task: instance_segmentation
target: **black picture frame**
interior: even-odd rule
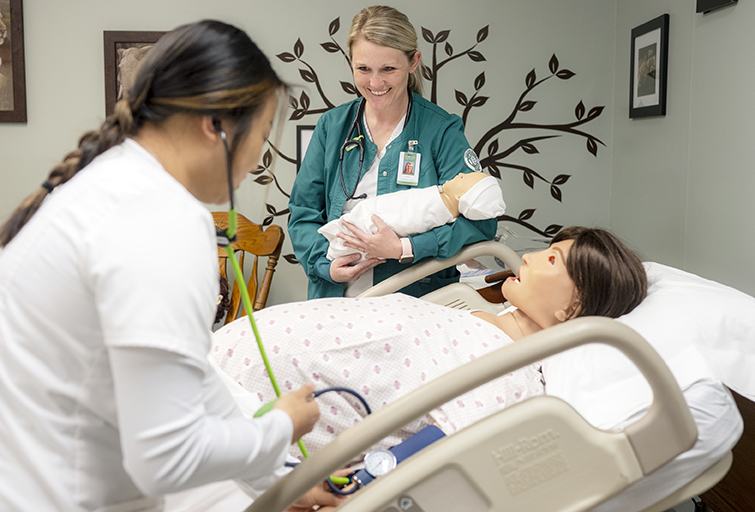
[[[162,31],[103,31],[104,49],[105,95],[105,107],[106,115],[112,114],[118,98],[118,91],[121,78],[121,71],[123,62],[118,50],[127,50],[131,48],[142,48],[153,45],[166,32]]]
[[[633,29],[631,35],[630,107],[629,118],[635,118],[654,116],[661,116],[666,114],[668,65],[669,14],[664,14]]]
[[[298,172],[300,168],[308,146],[315,128],[315,125],[297,125],[296,164],[296,172]]]
[[[14,122],[23,123],[27,122],[26,90],[25,71],[24,48],[23,17],[22,0],[0,0],[0,11],[3,15],[0,21],[5,27],[0,37],[3,42],[0,46],[0,58],[3,62],[0,66],[0,122]]]

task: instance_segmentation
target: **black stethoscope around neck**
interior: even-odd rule
[[[363,96],[360,102],[356,115],[345,140],[340,149],[339,158],[339,172],[343,190],[346,195],[346,200],[355,200],[364,199],[368,196],[364,193],[354,197],[362,175],[365,150],[364,135],[362,131],[360,120],[363,114],[366,102]],[[343,161],[345,152],[355,148],[359,148],[359,172],[356,179],[353,191],[349,194],[346,188],[343,171]],[[408,105],[403,128],[406,128],[412,108],[413,102],[413,94],[411,90],[408,90]],[[356,137],[352,137],[355,131],[356,131]]]

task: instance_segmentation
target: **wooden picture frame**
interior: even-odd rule
[[[315,128],[315,125],[297,125],[296,163],[296,172],[298,173],[308,146]]]
[[[666,115],[668,65],[669,15],[665,14],[633,29],[631,33],[632,43],[630,82],[630,118]]]
[[[25,123],[27,119],[25,75],[23,21],[22,0],[0,0],[0,49],[0,98],[0,122],[16,122]]]
[[[122,76],[143,58],[145,51],[138,51],[152,46],[166,32],[156,31],[103,31],[104,47],[105,93],[105,106],[106,116],[113,113],[115,105],[119,98],[119,88],[121,83],[129,79]],[[126,50],[135,49],[127,55],[123,55]]]

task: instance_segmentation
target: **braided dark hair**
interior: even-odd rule
[[[7,245],[38,210],[46,196],[56,187],[66,182],[99,155],[137,133],[145,123],[160,123],[172,115],[182,113],[228,119],[235,123],[231,149],[231,153],[248,133],[254,116],[283,84],[272,68],[268,59],[243,31],[231,25],[212,20],[206,20],[181,26],[160,38],[140,65],[133,84],[124,98],[117,102],[114,113],[107,117],[99,129],[85,133],[79,140],[78,148],[67,155],[50,173],[46,181],[23,201],[0,230],[0,247]]]

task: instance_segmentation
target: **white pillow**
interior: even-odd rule
[[[712,378],[720,380],[739,393],[755,400],[755,298],[729,287],[686,272],[656,263],[645,263],[648,279],[648,296],[634,311],[618,319],[641,334],[659,353],[671,370],[682,390],[701,379]],[[653,400],[650,388],[633,364],[617,350],[604,345],[593,344],[577,348],[547,359],[542,363],[547,393],[564,399],[596,427],[609,429],[627,419],[631,415],[648,407]]]

